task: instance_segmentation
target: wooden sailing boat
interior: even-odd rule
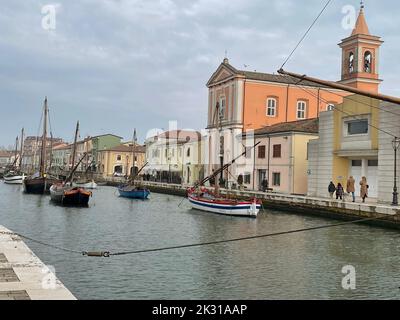
[[[120,186],[118,188],[119,193],[121,197],[136,199],[147,199],[150,194],[149,190],[139,185],[135,185],[135,179],[147,164],[147,163],[136,173],[135,165],[136,151],[135,153],[137,140],[136,135],[136,129],[134,129],[133,143],[132,150],[132,159],[133,163],[132,170],[128,179],[128,183]]]
[[[70,174],[64,182],[56,183],[51,186],[50,191],[51,200],[55,202],[63,205],[80,206],[87,206],[92,193],[84,188],[80,187],[74,187],[72,183],[73,176],[78,167],[82,161],[87,155],[86,151],[83,156],[75,166],[76,148],[79,129],[79,122],[78,120],[76,127],[72,159],[72,165]]]
[[[7,174],[4,175],[4,182],[7,184],[22,184],[24,179],[25,179],[25,175],[22,170],[22,165],[23,145],[24,133],[24,129],[22,129],[21,135],[20,150],[19,156],[17,152],[18,146],[18,137],[16,138],[15,155],[14,162],[10,170]],[[19,159],[19,165],[17,166],[16,164]]]
[[[55,183],[62,182],[57,178],[48,174],[47,169],[47,133],[48,111],[47,98],[46,96],[44,103],[43,131],[41,146],[40,164],[39,171],[31,176],[25,178],[23,183],[25,192],[27,193],[40,194],[48,193],[51,186]]]
[[[193,209],[226,215],[252,217],[256,217],[260,209],[262,204],[261,200],[254,198],[247,200],[241,200],[228,198],[220,194],[218,181],[215,184],[214,192],[203,187],[206,182],[212,180],[216,180],[217,175],[221,173],[221,180],[222,182],[223,172],[229,168],[237,159],[246,154],[246,151],[234,159],[229,163],[224,165],[222,156],[224,151],[222,142],[220,145],[220,150],[221,166],[215,172],[187,190],[188,199]],[[219,102],[216,106],[217,111],[216,114],[219,114],[219,131],[221,137],[222,125],[222,116],[219,109]],[[260,142],[253,146],[254,149]]]

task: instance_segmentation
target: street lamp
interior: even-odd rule
[[[396,206],[398,205],[398,201],[397,182],[397,150],[399,149],[400,145],[400,138],[396,137],[395,137],[392,142],[392,146],[394,150],[394,179],[393,196],[393,200],[392,205]]]

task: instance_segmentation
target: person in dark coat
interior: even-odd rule
[[[328,187],[328,191],[330,195],[331,199],[333,199],[333,196],[336,190],[336,188],[333,182],[331,181]]]
[[[268,189],[268,181],[269,180],[266,179],[262,180],[262,188],[263,192],[266,192]]]
[[[339,197],[342,201],[343,199],[344,193],[344,189],[342,185],[340,184],[342,183],[338,183],[338,184],[336,188],[336,198],[338,201]]]

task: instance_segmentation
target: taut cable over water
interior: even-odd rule
[[[84,256],[91,257],[106,257],[127,255],[163,251],[177,249],[214,245],[233,242],[258,239],[304,232],[324,229],[347,225],[377,220],[381,220],[400,215],[400,213],[393,215],[386,215],[379,217],[358,219],[349,221],[306,228],[283,231],[259,235],[243,237],[206,242],[188,244],[165,247],[137,250],[116,252],[104,251],[82,251],[65,248],[44,242],[19,233],[11,232],[0,232],[0,234],[14,235],[41,245],[56,249],[62,251],[72,253],[77,253]]]

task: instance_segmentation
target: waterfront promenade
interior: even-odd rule
[[[221,189],[221,194],[227,194],[241,198],[257,197],[263,200],[264,208],[283,210],[286,211],[317,215],[328,217],[348,219],[359,218],[377,218],[377,220],[368,221],[369,224],[400,228],[400,206],[392,206],[389,204],[379,203],[373,199],[367,199],[366,204],[360,201],[352,203],[349,196],[345,201],[326,198],[320,198],[297,195],[293,195],[270,192],[265,192],[246,190],[233,190]],[[170,184],[164,183],[143,181],[142,183],[154,192],[185,196],[186,194],[186,187],[179,184]],[[116,185],[119,183],[117,179],[113,178],[107,181],[109,185]]]
[[[77,300],[70,291],[57,279],[55,275],[27,246],[20,237],[15,235],[9,230],[0,225],[0,300]]]

